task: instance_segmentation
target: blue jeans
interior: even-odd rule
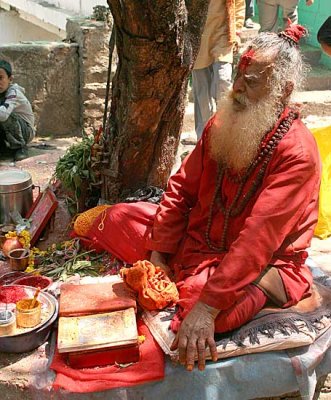
[[[211,115],[216,111],[215,107],[218,101],[231,86],[232,72],[232,64],[230,63],[217,61],[205,68],[199,69],[194,69],[192,72],[192,86],[194,102],[194,107],[195,129],[198,139],[200,139],[204,128]]]

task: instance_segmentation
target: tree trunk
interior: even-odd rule
[[[113,17],[116,31],[116,44],[118,55],[118,65],[112,84],[110,115],[106,132],[106,140],[110,160],[109,167],[103,171],[102,197],[113,202],[119,201],[123,195],[140,187],[151,185],[165,187],[174,162],[179,141],[185,106],[185,99],[188,77],[199,49],[200,37],[203,29],[208,7],[208,0],[160,0],[156,1],[136,0],[107,0]]]

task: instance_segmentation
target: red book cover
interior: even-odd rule
[[[138,362],[140,358],[139,345],[135,345],[131,346],[126,346],[121,348],[117,348],[97,350],[76,352],[72,352],[67,354],[67,362],[71,367],[76,368],[89,368],[99,366],[103,366],[111,364],[125,364],[133,362]]]
[[[123,282],[105,282],[107,283],[83,284],[79,285],[69,284],[63,284],[61,287],[61,291],[59,305],[59,316],[80,316],[122,310],[132,307],[136,310],[136,301],[133,294],[128,290]]]

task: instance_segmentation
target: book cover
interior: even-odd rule
[[[61,287],[61,291],[59,305],[59,316],[73,316],[88,315],[98,313],[102,313],[126,309],[132,307],[136,310],[136,301],[132,293],[127,288],[123,282],[112,282],[76,285],[72,284],[63,284]]]
[[[95,350],[91,350],[78,352],[73,352],[67,353],[67,362],[71,367],[76,368],[88,368],[98,366],[103,366],[111,364],[125,364],[139,361],[140,357],[139,345],[138,344],[134,345],[126,346],[110,349]]]
[[[123,346],[134,345],[138,345],[138,335],[135,311],[133,307],[123,310],[104,313],[84,316],[64,317],[59,317],[58,332],[58,349],[60,353],[107,348],[117,348]]]

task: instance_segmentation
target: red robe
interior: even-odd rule
[[[238,317],[241,325],[263,308],[265,301],[251,284],[269,264],[276,265],[282,279],[288,301],[284,307],[295,304],[309,293],[312,277],[308,267],[304,265],[318,215],[318,197],[320,178],[320,160],[314,137],[299,119],[295,120],[290,129],[273,152],[261,185],[241,213],[235,217],[231,217],[226,239],[227,252],[217,253],[208,247],[205,238],[210,205],[214,194],[217,176],[217,164],[210,156],[208,144],[213,118],[207,125],[201,139],[182,164],[178,172],[170,178],[167,190],[159,207],[149,203],[119,204],[109,209],[103,232],[97,230],[101,218],[97,219],[91,232],[91,237],[116,256],[130,263],[149,257],[149,250],[170,253],[169,264],[175,270],[180,290],[181,306],[187,310],[182,314],[183,318],[198,298],[210,306],[228,311],[239,305],[248,293],[252,303],[260,296],[259,304],[249,305],[251,309],[247,315]],[[224,216],[221,210],[216,208],[213,215],[210,236],[213,243],[219,243],[223,230]],[[231,204],[239,185],[224,176],[221,186],[221,195],[227,205]],[[257,173],[258,168],[248,180],[244,189],[244,193],[249,189]],[[239,323],[234,323],[229,329],[236,327]],[[286,109],[281,118],[288,114]]]
[[[208,247],[205,238],[209,208],[214,193],[217,174],[217,164],[210,156],[208,149],[208,140],[212,121],[207,125],[203,137],[192,152],[184,161],[178,172],[170,179],[168,187],[155,218],[152,232],[146,243],[147,249],[174,254],[172,264],[176,266],[176,270],[188,269],[187,274],[191,276],[198,265],[217,258],[218,263],[215,273],[208,279],[200,295],[200,300],[215,308],[226,310],[235,303],[241,295],[241,290],[256,279],[268,264],[277,265],[283,281],[289,302],[285,306],[296,304],[309,290],[312,279],[309,270],[304,264],[318,214],[318,197],[320,178],[320,163],[318,149],[312,134],[298,118],[293,123],[289,131],[277,146],[268,165],[262,184],[240,215],[231,218],[226,241],[228,252],[217,254]],[[224,215],[219,209],[213,216],[210,236],[214,243],[219,243],[223,231]],[[226,200],[226,205],[231,204],[238,186],[225,176],[221,185],[222,198]],[[257,172],[245,184],[249,188]]]

